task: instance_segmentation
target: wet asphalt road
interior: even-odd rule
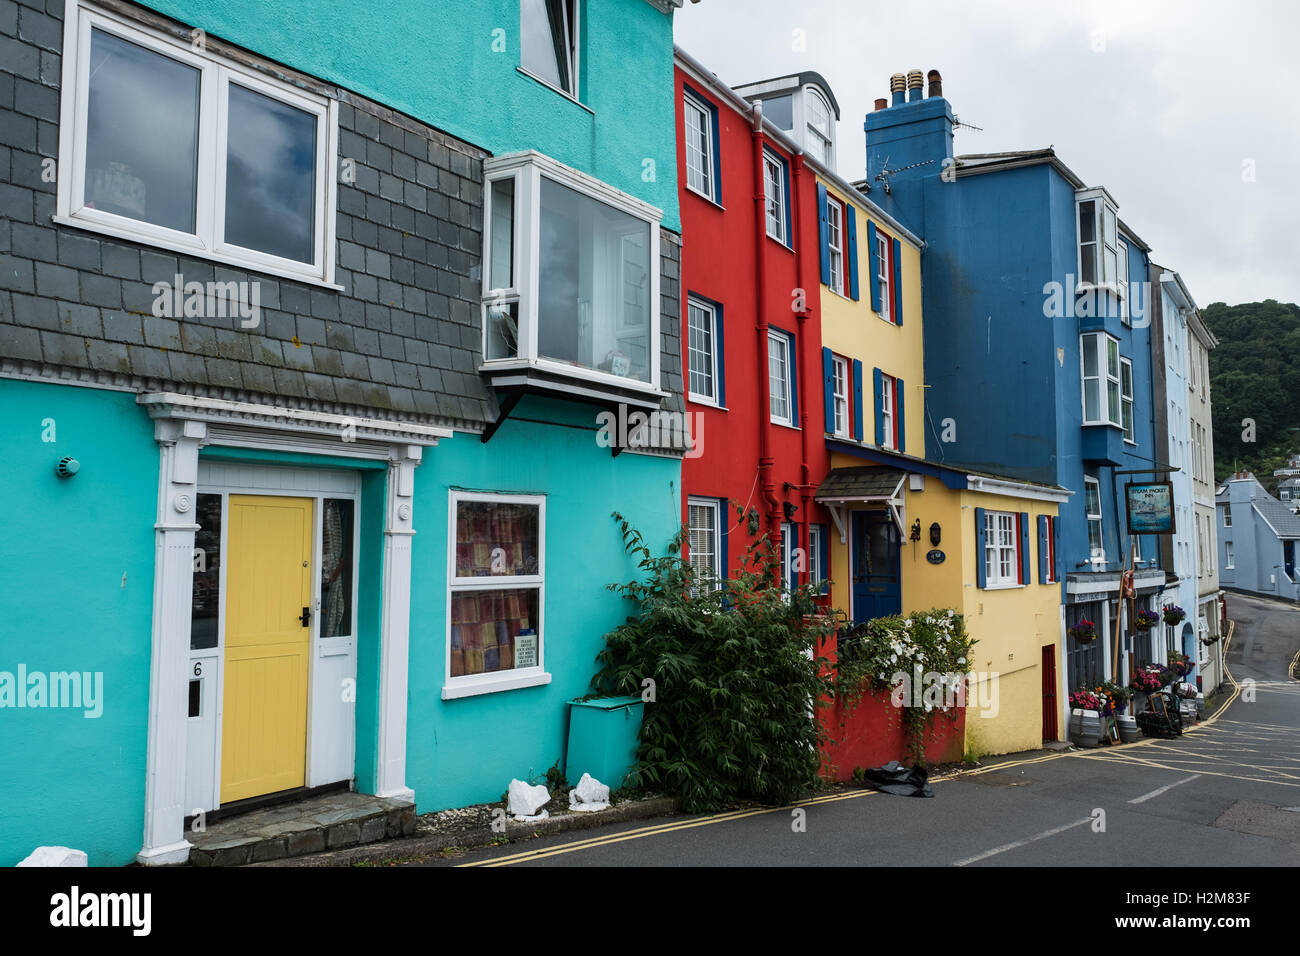
[[[1178,738],[1062,754],[1037,753],[997,759],[976,771],[934,781],[934,799],[914,799],[860,791],[814,800],[797,808],[760,809],[710,817],[675,816],[483,849],[427,865],[628,866],[1115,866],[1125,861],[1160,866],[1300,866],[1300,683],[1288,678],[1288,667],[1300,650],[1300,609],[1232,594],[1227,599],[1235,625],[1227,665],[1238,686],[1214,718]],[[798,828],[797,809],[804,811],[802,832]]]

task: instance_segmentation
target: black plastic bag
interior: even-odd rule
[[[918,797],[933,797],[933,792],[927,781],[928,777],[927,771],[921,767],[908,768],[896,761],[891,761],[882,767],[865,769],[861,771],[863,781],[877,790],[896,795]]]

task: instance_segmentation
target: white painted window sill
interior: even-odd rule
[[[460,678],[449,680],[444,686],[441,693],[443,701],[549,684],[553,678],[549,672],[532,671],[521,674],[506,673],[482,678],[477,677],[465,680]]]

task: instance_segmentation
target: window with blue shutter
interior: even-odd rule
[[[870,289],[872,309],[877,312],[881,312],[881,293],[879,281],[878,243],[875,222],[868,220],[869,273]]]
[[[820,271],[820,280],[822,284],[831,286],[830,240],[830,228],[826,186],[818,182],[817,187],[818,219],[819,225]]]
[[[881,368],[873,368],[873,403],[875,410],[875,445],[880,446],[885,445],[885,425],[884,410],[882,400],[882,383],[883,379]]]
[[[828,347],[823,347],[824,403],[824,419],[825,433],[835,434],[834,385],[834,360],[832,351]]]
[[[728,509],[729,501],[726,497],[718,499],[719,506],[718,510],[719,526],[719,578],[724,579],[728,578],[729,558],[728,551],[729,535],[731,520]]]
[[[893,299],[893,322],[900,327],[903,323],[901,272],[901,242],[897,239],[892,239],[893,275],[892,289]]]
[[[982,589],[986,587],[986,530],[985,509],[976,507],[975,511],[976,549],[977,586]]]
[[[864,436],[863,413],[863,390],[862,375],[863,367],[861,361],[854,359],[852,365],[853,373],[853,434],[856,441],[861,442]]]
[[[894,411],[897,436],[897,450],[901,453],[906,451],[905,438],[905,427],[906,421],[905,417],[904,400],[905,389],[903,379],[899,378],[895,380],[895,407]]]
[[[829,594],[829,549],[830,525],[820,524],[815,526],[818,530],[819,581],[821,585],[821,594]]]
[[[850,202],[846,207],[847,245],[848,274],[849,294],[851,299],[855,301],[859,300],[858,264],[858,257],[856,233],[856,209]]]
[[[1020,512],[1019,517],[1020,561],[1020,583],[1027,585],[1030,581],[1029,522],[1029,516],[1027,512]]]

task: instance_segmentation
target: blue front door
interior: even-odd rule
[[[1295,580],[1295,541],[1284,541],[1284,562],[1286,574],[1291,580]]]
[[[886,512],[854,512],[852,516],[852,535],[853,618],[856,623],[901,612],[899,534],[891,515]]]

